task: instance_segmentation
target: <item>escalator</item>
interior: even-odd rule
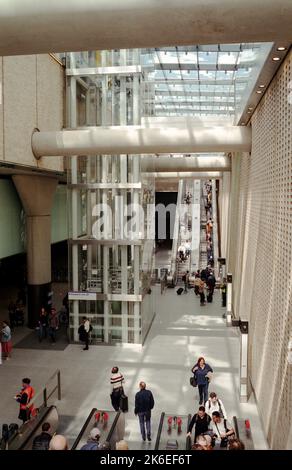
[[[8,440],[7,442],[1,444],[3,450],[31,450],[34,438],[42,432],[42,426],[45,422],[49,422],[51,427],[49,432],[52,434],[56,433],[59,423],[59,418],[57,408],[54,406],[50,406],[41,408],[37,416],[21,426]]]
[[[102,444],[109,444],[110,450],[115,450],[116,441],[117,442],[124,439],[125,429],[125,416],[123,412],[108,411],[100,410],[93,408],[87,418],[71,448],[71,450],[80,450],[87,442],[90,431],[97,426],[101,434],[99,441]]]
[[[189,450],[191,447],[191,441],[190,437],[187,437],[187,432],[188,428],[191,418],[191,414],[185,415],[176,415],[166,414],[164,411],[161,415],[158,430],[155,446],[155,450]]]

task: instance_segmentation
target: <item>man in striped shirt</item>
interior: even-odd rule
[[[124,379],[123,375],[119,372],[119,368],[116,366],[112,368],[112,373],[110,382],[112,387],[111,398],[112,405],[116,412],[117,411],[118,411],[120,407],[120,402],[121,396],[123,393],[123,385]]]

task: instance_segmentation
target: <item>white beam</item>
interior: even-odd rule
[[[146,128],[142,126],[111,126],[107,127],[93,127],[76,130],[69,130],[53,132],[35,132],[32,137],[32,146],[34,154],[37,158],[44,156],[96,155],[101,154],[107,155],[124,154],[182,153],[221,152],[232,152],[236,151],[249,152],[251,148],[251,128],[234,126],[226,127],[193,127],[189,126],[185,128],[181,126]]]
[[[153,156],[143,156],[141,162],[141,167],[142,171],[153,172],[197,172],[195,171],[202,172],[213,171],[217,172],[224,171],[230,171],[231,167],[230,162],[230,158],[225,156],[192,156],[188,157],[184,156],[180,157],[161,156],[157,157]]]
[[[68,0],[60,2],[60,0],[41,1],[31,0],[1,0],[0,21],[0,55],[8,55],[42,53],[54,51],[71,51],[154,47],[178,45],[231,43],[268,42],[279,40],[292,40],[291,20],[292,16],[292,0],[260,0],[256,6],[254,0],[179,0],[167,0],[161,1],[145,0],[141,1],[133,0]]]
[[[206,171],[204,172],[152,172],[150,176],[155,177],[155,182],[166,183],[174,183],[180,180],[185,179],[189,179],[193,180],[198,179],[222,179],[222,173],[217,171]],[[149,171],[146,175],[151,173]]]

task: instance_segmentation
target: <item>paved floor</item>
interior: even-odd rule
[[[196,412],[198,405],[197,390],[189,386],[190,369],[201,354],[214,369],[214,379],[208,391],[215,390],[223,401],[230,417],[234,415],[249,419],[256,449],[265,449],[266,445],[256,407],[252,399],[246,404],[240,404],[238,399],[239,377],[239,338],[237,329],[226,327],[222,315],[222,310],[218,292],[214,297],[214,303],[201,307],[193,291],[178,297],[173,289],[167,289],[161,297],[159,285],[156,292],[156,316],[144,346],[128,344],[113,346],[91,346],[89,351],[83,351],[81,345],[68,345],[64,351],[51,350],[15,349],[11,360],[0,365],[0,387],[2,392],[0,407],[0,427],[5,422],[17,421],[18,409],[13,397],[19,388],[22,377],[29,376],[37,392],[57,368],[61,369],[62,391],[62,399],[57,406],[62,417],[61,430],[73,442],[90,410],[94,407],[101,409],[111,409],[109,377],[112,365],[118,365],[126,378],[125,390],[129,398],[129,411],[126,416],[126,439],[132,449],[143,448],[154,448],[156,433],[161,412],[178,415]],[[133,412],[135,394],[140,380],[144,380],[152,391],[155,399],[155,406],[153,414],[153,439],[151,443],[141,443],[138,421]]]

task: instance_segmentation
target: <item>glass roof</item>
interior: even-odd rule
[[[205,116],[210,115],[231,118],[235,116],[243,104],[243,100],[248,99],[249,91],[265,61],[272,44],[262,43],[254,43],[252,44],[234,44],[199,46],[172,47],[149,49],[142,50],[142,58],[141,62],[144,67],[144,116]]]

